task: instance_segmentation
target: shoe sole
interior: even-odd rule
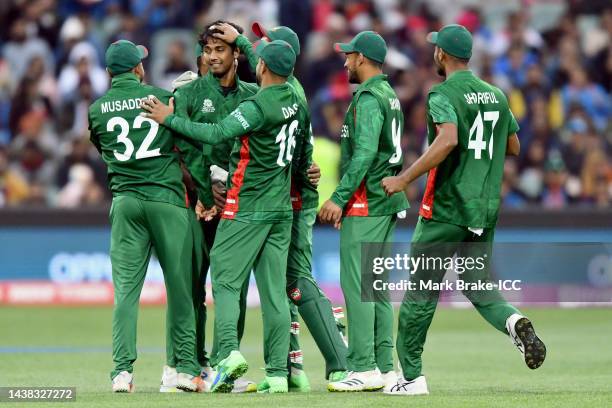
[[[114,389],[113,390],[114,393],[133,393],[135,388],[134,385],[130,385],[128,388]]]
[[[165,386],[161,385],[160,388],[159,392],[162,393],[170,393],[183,392],[183,390],[179,389],[175,386],[173,387],[169,386]]]
[[[379,387],[371,387],[360,389],[348,389],[344,390],[338,389],[335,388],[330,385],[329,384],[327,388],[329,392],[373,392],[382,390],[385,386],[383,385]]]
[[[248,364],[245,362],[238,365],[221,380],[216,385],[211,386],[211,392],[216,393],[231,393],[233,389],[234,385],[234,381],[239,378],[247,372],[248,368]]]
[[[542,365],[546,357],[546,348],[544,344],[537,336],[531,322],[526,318],[520,318],[515,325],[515,332],[523,344],[524,348],[524,357],[526,365],[531,369],[537,369]]]

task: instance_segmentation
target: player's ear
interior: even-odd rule
[[[238,48],[236,47],[234,47],[233,52],[233,57],[236,61],[237,60],[240,54],[240,52]]]

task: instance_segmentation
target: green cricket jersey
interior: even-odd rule
[[[186,207],[185,190],[183,183],[178,154],[173,151],[175,138],[172,132],[152,120],[139,115],[142,111],[140,105],[142,100],[152,95],[167,104],[172,94],[159,88],[141,84],[137,76],[131,72],[118,75],[112,78],[110,89],[90,106],[88,115],[89,119],[90,139],[101,154],[108,170],[108,183],[113,196],[128,195],[142,200],[164,202]]]
[[[295,155],[301,158],[306,148],[305,144],[299,147],[296,141],[309,131],[310,121],[308,111],[292,86],[286,83],[263,88],[255,95],[245,100],[229,115],[217,124],[194,123],[175,115],[171,115],[165,120],[164,125],[185,136],[207,144],[214,144],[227,140],[235,140],[230,159],[227,198],[222,218],[252,222],[288,221],[292,219],[292,208],[290,196],[291,163]],[[296,152],[296,146],[302,150]]]
[[[317,188],[309,182],[306,173],[313,161],[312,159],[314,139],[311,128],[303,138],[297,140],[298,145],[304,142],[304,153],[299,160],[294,160],[292,164],[292,174],[291,197],[294,210],[317,208],[319,199]],[[255,71],[258,60],[258,58],[254,51],[253,46],[247,37],[243,35],[239,35],[236,40],[236,45],[247,58],[251,69]],[[304,90],[302,86],[295,76],[292,75],[288,77],[287,82],[293,86],[304,106],[308,107],[307,99]],[[296,147],[297,152],[302,150]]]
[[[496,225],[501,198],[500,193],[508,136],[517,132],[519,127],[510,110],[505,96],[501,90],[479,79],[468,70],[454,72],[443,82],[433,87],[429,92],[427,109],[428,137],[430,144],[436,136],[436,124],[445,123],[456,123],[458,130],[458,145],[441,164],[428,172],[426,189],[420,209],[420,216],[438,221],[474,228],[490,228]]]
[[[362,83],[355,92],[346,114],[341,136],[341,181],[330,199],[344,209],[344,216],[378,216],[395,214],[410,207],[403,192],[387,197],[380,183],[384,177],[397,175],[402,167],[402,156],[401,137],[403,130],[404,119],[399,100],[387,80],[387,76],[382,74],[373,77]]]
[[[178,88],[175,92],[175,115],[201,123],[217,123],[235,109],[241,101],[255,94],[259,88],[256,84],[240,81],[236,76],[236,87],[229,89],[224,89],[220,84],[218,79],[210,71],[208,74]],[[210,187],[210,176],[209,167],[214,164],[226,170],[229,170],[229,160],[234,141],[229,140],[213,145],[203,144],[192,139],[178,138],[176,143],[181,153],[186,166],[195,182],[200,200],[208,207],[214,204]]]

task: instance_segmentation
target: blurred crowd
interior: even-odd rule
[[[612,7],[608,1],[519,1],[489,2],[381,0],[237,0],[233,1],[113,0],[4,0],[0,6],[0,206],[46,205],[71,208],[102,203],[109,200],[104,166],[88,139],[87,108],[109,85],[103,58],[106,45],[120,37],[149,47],[151,54],[145,65],[148,83],[169,89],[173,79],[186,70],[195,70],[195,35],[207,22],[222,18],[241,24],[249,35],[251,23],[256,19],[266,26],[289,25],[299,34],[303,48],[296,71],[309,99],[316,142],[315,154],[325,177],[320,192],[324,200],[337,182],[340,128],[351,94],[341,55],[334,53],[331,45],[367,28],[383,34],[389,46],[385,69],[398,95],[406,118],[403,142],[406,165],[414,161],[426,146],[425,101],[429,87],[441,80],[434,71],[431,45],[426,42],[426,33],[453,21],[464,25],[474,34],[474,49],[471,67],[479,76],[504,90],[520,126],[521,156],[506,160],[502,205],[511,208],[538,206],[555,209],[577,206],[609,208],[612,197],[612,128],[610,124],[612,73]],[[409,197],[413,205],[423,196],[424,180],[410,186]],[[254,80],[243,61],[239,74],[245,80]]]

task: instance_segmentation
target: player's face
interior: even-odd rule
[[[234,64],[235,56],[231,46],[223,41],[213,37],[208,39],[208,40],[203,49],[202,59],[214,76],[221,77],[228,73],[228,71],[234,68]]]
[[[437,71],[438,75],[445,77],[445,71],[444,66],[442,61],[444,57],[442,50],[438,47],[436,45],[434,52],[434,61]]]
[[[347,70],[349,83],[359,83],[359,78],[357,72],[358,53],[347,53],[345,62],[344,66]]]

